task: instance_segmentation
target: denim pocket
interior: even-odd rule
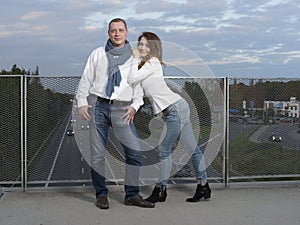
[[[164,111],[163,116],[162,118],[166,121],[171,121],[178,120],[179,116],[178,111],[176,106],[172,104],[173,105],[171,105]]]

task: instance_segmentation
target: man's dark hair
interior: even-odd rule
[[[108,29],[109,28],[110,30],[110,27],[111,23],[116,22],[123,22],[125,26],[125,27],[127,31],[127,24],[125,20],[120,18],[116,18],[112,19],[109,23]]]

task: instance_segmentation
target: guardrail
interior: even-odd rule
[[[225,186],[232,182],[289,181],[294,180],[299,181],[300,171],[299,114],[293,118],[294,123],[285,123],[275,119],[289,114],[286,110],[265,109],[264,101],[268,100],[288,102],[290,97],[300,98],[291,94],[299,94],[300,86],[300,79],[271,79],[217,78],[165,77],[171,88],[181,94],[190,104],[192,113],[191,118],[195,135],[199,140],[199,145],[203,151],[208,166],[207,170],[210,181],[220,183]],[[73,127],[70,117],[74,112],[73,99],[80,77],[68,76],[61,77],[41,76],[6,75],[0,77],[0,101],[1,105],[0,122],[0,184],[5,188],[17,189],[44,188],[68,186],[79,187],[91,185],[89,164],[82,155],[75,140],[74,136],[65,134]],[[159,121],[154,122],[149,105],[145,104],[137,114],[135,122],[139,134],[145,138],[151,136],[150,124],[154,130],[159,130],[161,125]],[[171,176],[170,182],[175,184],[194,182],[194,172],[189,161]],[[122,164],[114,154],[114,148],[112,144],[109,149],[113,158],[111,166],[115,171],[114,178],[109,180],[109,184],[122,184]],[[269,138],[272,133],[280,133],[282,141],[274,142]],[[285,89],[285,93],[279,93],[273,87]],[[276,122],[269,123],[274,117]]]

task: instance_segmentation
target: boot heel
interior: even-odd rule
[[[205,201],[206,199],[206,201],[210,199],[211,197],[211,192],[207,192],[206,194],[205,192],[204,199]]]
[[[186,199],[186,202],[197,202],[201,200],[202,198],[207,201],[208,200],[211,198],[211,190],[208,183],[207,183],[203,186],[200,184],[197,185],[196,191],[193,197],[191,198]]]
[[[166,200],[166,196],[164,197],[159,199],[159,202],[165,202]]]

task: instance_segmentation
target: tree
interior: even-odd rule
[[[14,64],[9,72],[4,69],[1,70],[0,75],[39,75],[39,68],[37,65],[35,71],[33,72],[31,72],[31,69],[27,70],[23,69],[25,68],[20,68],[16,65],[18,64]]]
[[[35,71],[35,72],[32,73],[32,75],[39,75],[39,68],[37,64]]]

